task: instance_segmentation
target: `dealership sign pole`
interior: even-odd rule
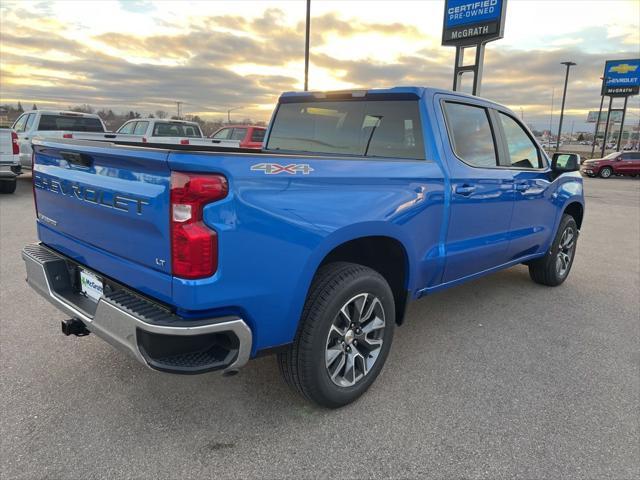
[[[595,121],[595,129],[592,144],[591,158],[593,158],[596,144],[600,121],[601,121],[602,111],[604,100],[604,95],[601,95],[601,100],[599,109],[598,114]]]
[[[445,0],[445,5],[442,42],[442,46],[456,46],[453,88],[454,92],[460,90],[462,77],[465,72],[470,72],[474,73],[472,95],[480,95],[485,45],[490,41],[503,38],[507,0]],[[464,58],[464,49],[475,47],[475,63],[465,65]]]
[[[610,97],[609,106],[609,111],[605,128],[605,134],[601,151],[601,156],[604,157],[609,126],[609,118],[614,97],[624,97],[624,106],[622,110],[622,118],[615,151],[619,151],[626,112],[628,97],[633,95],[637,95],[640,91],[640,59],[626,59],[624,60],[610,60],[606,61],[604,71],[601,95]]]

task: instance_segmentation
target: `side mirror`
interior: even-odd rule
[[[580,157],[576,154],[558,153],[554,153],[552,159],[551,167],[552,171],[559,175],[563,173],[578,171],[579,169],[579,163]]]

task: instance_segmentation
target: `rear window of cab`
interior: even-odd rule
[[[77,116],[42,114],[38,127],[38,131],[65,131],[88,132],[104,132],[103,126],[100,120],[96,118]]]
[[[273,123],[266,150],[277,151],[348,155],[375,158],[391,158],[424,160],[425,156],[421,122],[417,100],[359,100],[355,101],[328,101],[289,103],[280,103]]]
[[[187,137],[198,138],[202,136],[199,127],[196,125],[176,123],[170,123],[156,123],[154,126],[152,135],[160,137]]]

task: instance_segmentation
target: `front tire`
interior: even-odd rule
[[[613,173],[612,169],[609,167],[603,167],[600,171],[599,175],[601,176],[599,177],[606,179],[611,177]]]
[[[545,256],[530,263],[529,266],[529,273],[532,280],[537,283],[549,286],[557,286],[563,283],[569,275],[575,256],[578,233],[577,225],[573,217],[564,213],[562,218],[555,238],[549,250]]]
[[[296,337],[292,345],[278,356],[279,367],[285,381],[304,397],[324,407],[336,408],[349,404],[361,396],[373,383],[384,365],[391,345],[395,323],[395,307],[393,294],[386,280],[377,272],[365,266],[344,262],[336,262],[321,267],[314,279],[307,298]]]

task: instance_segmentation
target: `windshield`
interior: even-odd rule
[[[96,118],[77,116],[69,116],[42,114],[38,128],[39,131],[62,131],[91,132],[104,132],[104,128],[100,120]]]
[[[394,101],[349,100],[345,101],[326,101],[279,104],[267,145],[267,150],[282,150],[298,152],[336,154],[393,158],[424,159],[424,149],[418,104],[417,100],[406,100]]]
[[[611,160],[616,158],[616,157],[620,155],[620,153],[618,152],[614,152],[610,154],[602,158],[606,160]]]
[[[166,137],[193,137],[198,138],[202,136],[199,126],[197,124],[193,124],[171,123],[168,122],[164,123],[156,123],[153,130],[153,136]]]

